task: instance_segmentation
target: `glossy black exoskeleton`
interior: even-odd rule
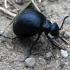
[[[31,51],[34,45],[35,45],[39,38],[42,32],[45,32],[45,34],[49,40],[52,44],[52,45],[56,46],[53,41],[52,39],[55,39],[59,37],[62,39],[59,35],[59,30],[61,30],[63,26],[64,22],[67,17],[68,17],[70,16],[66,16],[64,19],[62,24],[60,28],[59,27],[57,23],[53,23],[53,24],[48,20],[46,18],[43,14],[39,12],[34,10],[28,9],[29,10],[25,10],[21,15],[17,17],[13,24],[13,30],[15,34],[19,37],[30,37],[35,35],[38,34],[38,36],[36,40],[32,45],[30,49],[30,54],[31,52]],[[53,37],[54,38],[50,38],[49,34],[48,36],[49,32]]]
[[[25,10],[15,21],[13,25],[13,29],[14,33],[18,36],[27,37],[29,37],[42,32],[44,31],[43,26],[44,22],[45,24],[46,18],[45,19],[44,15],[37,11],[33,10]]]

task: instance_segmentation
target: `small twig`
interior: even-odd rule
[[[0,10],[9,15],[13,17],[17,16],[15,15],[17,14],[12,13],[4,8],[2,7],[0,7]]]
[[[11,1],[9,0],[7,0],[9,4],[15,8],[15,7]]]
[[[19,13],[17,12],[21,10],[18,9],[14,9],[12,10],[9,11],[16,14]]]
[[[11,1],[9,0],[7,0],[10,5],[13,5]]]
[[[8,0],[4,0],[4,4],[5,8],[8,8],[7,1]]]
[[[13,6],[13,7],[17,9],[17,7],[15,5],[13,0],[8,0],[8,3]],[[12,3],[12,1],[13,1],[13,2]]]
[[[5,43],[6,47],[10,50],[13,50],[13,46],[12,48],[6,41]]]

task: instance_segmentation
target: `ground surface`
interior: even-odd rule
[[[23,62],[21,62],[26,56],[28,54],[28,50],[32,43],[36,38],[37,36],[34,37],[26,39],[19,40],[17,39],[13,40],[5,39],[1,37],[0,38],[0,70],[27,70],[31,68],[25,66]],[[50,52],[49,47],[46,47],[47,39],[45,35],[43,34],[42,34],[38,42],[35,46],[34,51],[33,49],[33,53],[37,53],[36,52],[40,54],[32,55],[29,57],[34,57],[36,61],[36,64],[32,70],[70,70],[70,47],[69,48],[66,44],[65,47],[67,50],[69,54],[69,55],[67,58],[63,58],[60,54],[60,51],[57,49],[53,50],[55,57],[56,58],[51,57],[51,59],[47,60],[46,58],[45,60],[45,55],[49,50]],[[53,22],[57,22],[59,26],[60,26],[64,17],[68,15],[70,16],[70,0],[54,0],[54,1],[55,2],[51,2],[49,1],[53,1],[53,0],[44,0],[40,3],[37,3],[42,12],[47,18],[48,19],[53,23]],[[16,37],[15,36],[12,30],[12,24],[8,26],[8,24],[12,21],[9,19],[5,17],[8,15],[3,14],[5,13],[0,12],[0,32],[1,34],[4,30],[4,33],[2,33],[6,36],[8,36],[12,38],[12,37]],[[70,20],[68,19],[67,19],[64,26],[64,29],[70,32],[70,26],[69,22]]]

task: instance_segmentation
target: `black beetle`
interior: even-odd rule
[[[52,39],[55,39],[59,38],[60,37],[62,39],[59,35],[59,30],[61,30],[63,26],[64,22],[67,17],[68,17],[70,16],[66,16],[63,20],[63,22],[60,28],[59,27],[57,23],[53,23],[53,24],[48,20],[46,18],[43,14],[35,10],[30,9],[26,9],[28,10],[25,10],[22,14],[17,17],[13,24],[13,29],[14,33],[18,36],[16,37],[30,37],[35,35],[38,34],[38,36],[36,40],[32,45],[30,49],[30,53],[28,54],[31,54],[31,51],[33,47],[37,42],[42,32],[45,32],[45,34],[51,43],[55,46],[56,46],[53,41]],[[47,34],[50,34],[54,37],[52,38]]]
[[[19,37],[30,37],[35,35],[38,34],[38,36],[36,40],[32,45],[30,49],[30,53],[31,55],[31,51],[33,47],[37,42],[42,32],[45,32],[45,34],[50,41],[54,46],[56,46],[52,40],[53,39],[55,39],[59,37],[62,39],[59,35],[59,30],[61,30],[63,26],[64,22],[67,17],[68,17],[70,16],[66,16],[64,19],[62,24],[60,28],[59,27],[57,23],[53,23],[53,24],[48,20],[46,18],[43,14],[35,10],[29,9],[25,10],[19,17],[17,17],[13,24],[13,30],[15,34]],[[51,39],[48,35],[50,33],[54,38]]]

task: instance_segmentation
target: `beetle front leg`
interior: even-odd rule
[[[54,40],[47,35],[47,37],[53,46],[59,47],[58,48],[59,50],[64,49],[58,45],[55,41],[52,41]]]

